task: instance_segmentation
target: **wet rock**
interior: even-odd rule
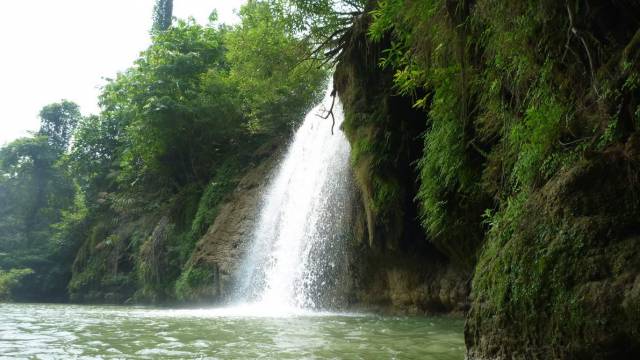
[[[280,158],[282,148],[279,141],[262,147],[257,153],[253,163],[239,182],[235,189],[224,202],[217,214],[215,220],[206,233],[198,242],[189,263],[190,268],[209,269],[211,281],[199,285],[203,288],[191,290],[195,295],[189,300],[199,302],[219,302],[228,299],[232,292],[236,283],[237,270],[247,250],[258,215],[263,193],[271,175]]]

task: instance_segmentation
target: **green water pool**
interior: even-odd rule
[[[219,309],[173,310],[137,307],[28,304],[0,304],[0,358],[21,359],[287,359],[411,359],[462,360],[464,356],[463,319],[411,317],[383,317],[371,315],[317,313],[306,313],[272,316],[240,311],[223,311]]]

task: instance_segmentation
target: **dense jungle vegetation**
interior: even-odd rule
[[[297,25],[286,16],[284,3],[252,2],[241,9],[241,23],[235,26],[215,25],[216,15],[212,14],[209,26],[198,25],[192,20],[171,21],[172,1],[157,1],[151,46],[141,54],[132,67],[111,80],[104,88],[100,98],[101,114],[83,117],[75,104],[65,101],[44,107],[40,113],[41,128],[31,136],[17,140],[0,149],[0,297],[21,300],[64,301],[70,297],[75,301],[123,301],[131,298],[150,301],[180,298],[197,273],[190,271],[187,263],[196,241],[206,230],[215,217],[216,205],[233,186],[239,173],[251,163],[254,152],[264,143],[287,137],[306,112],[318,99],[328,72],[316,62],[304,61],[310,52],[311,43],[294,35]]]

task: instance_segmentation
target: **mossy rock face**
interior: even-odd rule
[[[640,186],[637,179],[639,159],[627,145],[627,149],[614,149],[584,160],[561,172],[542,189],[517,205],[516,216],[498,224],[492,229],[480,258],[473,282],[472,303],[465,332],[469,359],[543,358],[586,359],[640,358]]]
[[[640,242],[639,198],[640,110],[639,2],[630,0],[581,2],[480,0],[372,1],[347,34],[333,81],[345,107],[344,129],[352,145],[354,167],[362,197],[364,220],[354,222],[355,238],[367,238],[371,245],[382,244],[383,252],[364,255],[364,269],[354,283],[364,290],[360,300],[400,306],[425,302],[427,292],[413,291],[433,280],[417,275],[421,270],[410,266],[400,271],[389,255],[410,260],[410,252],[400,253],[393,245],[408,239],[406,221],[417,205],[427,250],[445,255],[441,263],[424,273],[435,278],[447,279],[439,267],[458,264],[475,273],[466,335],[469,359],[640,358],[639,302]],[[422,143],[403,148],[407,134],[423,139]],[[423,125],[423,133],[404,125],[407,119]],[[403,173],[408,159],[421,170]],[[414,102],[401,103],[397,94],[413,97]],[[424,113],[407,117],[410,106]],[[415,203],[402,202],[409,196]]]
[[[349,275],[351,279],[349,298],[351,307],[359,310],[390,314],[430,315],[446,313],[461,315],[468,310],[468,298],[469,290],[467,273],[447,262],[443,256],[415,249],[411,252],[393,251],[386,251],[382,253],[375,253],[363,244],[350,249],[351,263]]]
[[[214,265],[200,264],[189,266],[182,274],[176,283],[176,296],[178,300],[185,302],[198,302],[215,299],[220,295],[219,269]]]
[[[180,301],[191,303],[221,303],[229,300],[234,294],[244,257],[250,247],[254,229],[259,216],[262,195],[265,191],[274,170],[282,154],[284,141],[271,141],[259,148],[249,167],[245,170],[233,189],[216,205],[215,216],[211,216],[210,225],[206,231],[198,240],[185,267],[175,285],[175,296]]]
[[[389,38],[377,44],[369,40],[367,34],[370,18],[363,15],[353,26],[349,33],[348,40],[334,74],[334,85],[343,104],[345,118],[342,127],[352,146],[351,158],[356,183],[360,192],[366,229],[359,240],[366,242],[374,249],[395,251],[408,248],[424,240],[424,234],[417,219],[417,206],[414,199],[418,190],[416,162],[422,154],[422,142],[420,137],[427,127],[425,112],[413,107],[411,98],[396,95],[393,89],[393,72],[381,69],[379,63],[385,49],[389,44]]]
[[[396,123],[391,115],[390,103],[391,95],[391,73],[379,71],[377,63],[383,47],[378,45],[372,49],[368,49],[369,42],[366,36],[367,18],[363,19],[352,27],[350,44],[343,53],[334,76],[334,85],[343,104],[345,117],[342,127],[352,146],[352,161],[356,182],[360,191],[366,224],[366,239],[370,246],[376,248],[397,248],[404,231],[402,222],[404,210],[402,199],[406,196],[406,190],[399,181],[400,169],[407,160],[393,161],[394,155],[399,149],[395,146],[401,133],[395,129]]]
[[[446,211],[446,232],[425,236],[426,228],[422,223],[425,204],[421,196],[422,179],[419,165],[426,153],[425,136],[430,131],[429,107],[415,106],[416,98],[433,98],[432,89],[418,87],[412,95],[398,93],[393,69],[381,67],[381,63],[388,54],[385,50],[393,45],[392,35],[388,34],[378,41],[373,41],[368,34],[372,19],[370,15],[362,15],[354,24],[347,35],[344,49],[339,58],[334,77],[334,85],[343,103],[345,117],[343,128],[352,146],[352,161],[356,182],[360,190],[366,224],[366,240],[372,248],[395,251],[406,250],[422,242],[427,242],[437,249],[430,249],[445,254],[450,260],[470,271],[473,266],[477,249],[483,238],[481,215],[487,205],[485,194],[475,190],[472,196],[450,192],[443,195],[449,205]],[[467,173],[476,180],[480,178],[479,167],[473,166]],[[482,162],[473,160],[468,162],[476,165]],[[460,154],[463,158],[467,161],[467,154]],[[369,7],[375,7],[372,1]],[[440,176],[436,182],[442,182]]]
[[[452,263],[433,240],[426,237],[424,228],[420,224],[416,197],[419,188],[417,162],[423,153],[423,134],[427,127],[427,115],[421,108],[412,107],[412,97],[398,95],[393,88],[393,71],[381,69],[379,65],[384,49],[390,45],[390,37],[373,43],[367,34],[371,18],[365,14],[357,20],[347,36],[348,40],[334,74],[334,85],[343,104],[345,118],[342,127],[352,147],[351,160],[357,189],[351,215],[353,240],[348,253],[350,263],[348,292],[349,306],[363,310],[388,313],[429,314],[452,312],[461,313],[467,309],[469,269]],[[471,259],[464,243],[450,243],[448,249]],[[479,232],[472,237],[481,238]],[[466,240],[470,232],[466,229]]]

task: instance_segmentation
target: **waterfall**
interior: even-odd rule
[[[326,112],[333,100],[329,94],[333,84],[329,84],[329,88],[322,103],[310,111],[296,133],[264,194],[257,223],[243,268],[243,277],[240,294],[241,300],[271,311],[319,308],[319,300],[335,278],[335,274],[340,271],[340,256],[344,254],[340,231],[349,199],[350,179],[349,165],[350,145],[340,129],[343,118],[342,106],[336,98],[333,110],[335,118],[335,131],[332,135],[332,118],[324,119],[318,115]]]

